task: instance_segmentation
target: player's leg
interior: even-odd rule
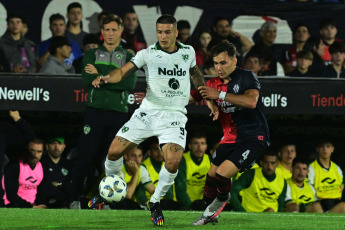
[[[310,213],[323,213],[323,210],[321,205],[320,202],[316,201],[318,202],[315,202],[306,206],[305,211],[305,212]]]
[[[335,206],[328,211],[328,213],[345,213],[345,202],[339,201]]]
[[[218,166],[217,166],[212,163],[211,162],[211,167],[208,173],[207,174],[204,188],[203,197],[204,202],[206,207],[216,198],[217,194],[217,186],[215,178],[217,169],[218,169]]]

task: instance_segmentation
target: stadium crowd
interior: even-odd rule
[[[20,115],[18,111],[9,111],[12,122],[0,124],[0,163],[2,179],[2,206],[8,207],[45,208],[87,208],[87,202],[97,193],[99,181],[104,177],[104,166],[105,156],[116,133],[126,120],[128,109],[121,103],[112,103],[98,102],[99,98],[112,96],[124,101],[122,91],[134,89],[136,73],[123,84],[108,88],[102,92],[96,91],[94,101],[89,96],[79,145],[73,150],[84,153],[75,160],[73,152],[65,153],[65,137],[61,134],[53,134],[44,140],[37,138],[31,126]],[[82,30],[82,6],[76,2],[70,4],[67,9],[67,23],[61,14],[52,14],[49,20],[52,37],[37,44],[24,37],[27,31],[25,19],[20,15],[14,13],[7,16],[7,30],[0,40],[0,72],[21,73],[68,74],[81,73],[86,87],[89,91],[93,90],[90,81],[86,77],[104,75],[128,62],[137,52],[149,46],[139,32],[140,28],[137,16],[134,12],[126,12],[122,18],[104,11],[99,14],[100,33],[89,34]],[[325,139],[316,144],[317,157],[311,162],[298,155],[294,143],[286,143],[278,149],[272,148],[265,152],[261,160],[248,171],[233,177],[230,201],[225,210],[252,212],[330,212],[345,213],[345,201],[343,173],[339,166],[330,159],[335,147],[331,140]],[[196,64],[205,75],[217,75],[211,56],[213,49],[216,45],[225,40],[235,45],[238,51],[236,54],[238,67],[247,69],[259,76],[276,76],[278,65],[282,66],[286,76],[297,77],[345,78],[345,45],[341,39],[337,38],[337,26],[333,18],[320,19],[320,33],[318,39],[312,39],[308,26],[302,22],[293,29],[293,44],[283,50],[274,43],[278,33],[277,26],[273,21],[264,22],[254,41],[233,30],[230,20],[222,16],[214,20],[213,27],[198,31],[196,39],[192,39],[189,22],[184,20],[176,22],[179,31],[178,42],[194,46],[196,54]],[[211,166],[210,159],[216,149],[207,146],[207,135],[202,131],[195,131],[187,135],[188,142],[173,186],[161,200],[161,209],[180,210],[202,210],[206,208],[203,199],[206,178]],[[122,171],[128,186],[126,200],[115,204],[97,204],[96,209],[145,209],[158,183],[158,175],[164,164],[162,151],[156,138],[151,138],[126,153]],[[11,141],[19,148],[14,152],[7,152],[6,147]],[[114,56],[117,62],[107,63]],[[121,94],[115,92],[122,89]]]

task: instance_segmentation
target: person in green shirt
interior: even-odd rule
[[[205,133],[199,132],[195,132],[191,137],[188,146],[190,150],[182,155],[183,157],[179,166],[178,174],[175,180],[175,187],[176,197],[178,201],[183,207],[183,209],[204,210],[205,206],[203,200],[203,192],[205,184],[207,172],[208,172],[211,166],[211,163],[208,155],[205,153],[207,149],[207,137]]]
[[[235,211],[250,212],[271,212],[284,211],[285,198],[287,187],[286,181],[283,176],[280,170],[276,170],[278,163],[278,157],[275,152],[269,149],[263,156],[260,162],[261,167],[249,170],[241,175],[234,183],[231,189],[231,204]],[[239,195],[242,190],[242,197]]]

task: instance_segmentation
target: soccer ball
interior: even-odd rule
[[[119,202],[123,200],[126,196],[127,192],[127,185],[125,181],[120,176],[113,174],[108,176],[107,176],[102,179],[99,185],[99,193],[102,198],[109,203]]]

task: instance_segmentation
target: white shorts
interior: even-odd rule
[[[179,145],[185,148],[186,141],[186,137],[187,133],[185,129],[185,126],[188,119],[183,113],[179,112],[168,111],[152,110],[147,110],[143,108],[138,108],[133,114],[130,120],[126,123],[121,128],[116,135],[124,138],[135,144],[139,144],[148,138],[153,136],[157,136],[159,140],[159,144],[174,143]]]

